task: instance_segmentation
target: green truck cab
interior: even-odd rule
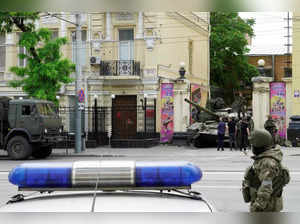
[[[16,160],[26,159],[31,156],[39,159],[48,157],[52,152],[52,148],[54,143],[62,140],[62,130],[63,132],[62,122],[58,115],[56,107],[53,103],[49,101],[32,99],[24,100],[12,100],[7,97],[0,97],[0,147],[8,152],[9,158]]]

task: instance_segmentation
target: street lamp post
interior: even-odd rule
[[[265,60],[263,59],[259,59],[257,63],[258,65],[258,70],[260,74],[260,76],[266,76],[265,73],[265,69],[264,68],[265,64]]]
[[[184,62],[180,62],[180,70],[179,68],[180,79],[185,79],[185,77],[184,77],[186,72],[185,67],[185,63]]]
[[[81,39],[81,16],[78,12],[76,15],[76,70],[75,89],[76,104],[75,107],[76,126],[75,137],[75,152],[79,154],[82,150],[82,139],[81,120],[81,114],[82,112],[80,106],[79,100],[77,95],[81,85],[81,66],[82,64],[80,59],[81,59],[80,55]]]

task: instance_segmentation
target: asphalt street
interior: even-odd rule
[[[24,162],[50,162],[67,161],[90,160],[126,160],[149,161],[167,161],[182,160],[192,162],[200,167],[203,172],[203,179],[192,186],[193,190],[198,191],[216,207],[218,211],[225,212],[248,212],[248,205],[243,202],[241,191],[241,184],[245,169],[252,163],[251,152],[246,155],[239,151],[230,151],[228,150],[217,152],[215,148],[195,149],[187,147],[167,146],[159,146],[147,149],[143,148],[117,149],[113,148],[106,148],[88,149],[84,152],[77,154],[73,153],[73,149],[66,150],[62,149],[58,149],[54,150],[53,155],[46,160],[12,161],[6,156],[5,152],[1,152],[0,157],[0,205],[6,203],[10,197],[18,193],[16,187],[8,182],[8,173],[15,166]],[[300,148],[283,148],[284,157],[283,164],[287,166],[291,172],[291,181],[284,191],[284,211],[291,212],[300,212],[300,190],[299,186],[300,178],[300,165],[299,167]]]

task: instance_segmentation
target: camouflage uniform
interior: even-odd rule
[[[238,114],[238,118],[240,119],[245,116],[245,106],[247,102],[246,101],[245,97],[244,97],[241,95],[239,95],[234,102],[232,106],[236,110]],[[242,113],[242,117],[241,115]]]
[[[243,183],[243,194],[245,202],[250,202],[250,212],[280,212],[283,208],[282,192],[283,186],[289,182],[289,177],[288,170],[285,168],[287,171],[287,177],[283,178],[282,173],[283,168],[281,164],[283,154],[280,149],[280,146],[276,146],[276,148],[271,148],[272,138],[267,131],[263,131],[269,135],[268,140],[268,144],[266,144],[262,147],[256,148],[253,152],[255,156],[253,156],[254,162],[252,166],[247,169],[245,175]]]
[[[268,121],[267,119],[264,125],[264,128],[271,134],[273,141],[273,146],[275,146],[276,142],[276,135],[275,137],[277,130],[277,128],[274,120],[270,117],[269,116]]]
[[[268,150],[264,152],[257,156],[254,156],[253,159],[255,160],[253,166],[255,175],[256,173],[261,184],[258,189],[253,190],[254,196],[251,200],[250,210],[251,212],[264,211],[270,211],[277,212],[283,210],[283,205],[282,196],[276,196],[272,195],[273,191],[272,186],[272,182],[275,178],[275,177],[279,175],[280,167],[280,163],[282,159],[282,153],[278,147],[274,149]]]

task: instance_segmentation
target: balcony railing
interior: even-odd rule
[[[140,66],[140,62],[139,62],[132,60],[114,60],[112,61],[101,61],[100,66],[100,76],[122,76],[120,75],[129,76],[140,76],[141,71]]]

